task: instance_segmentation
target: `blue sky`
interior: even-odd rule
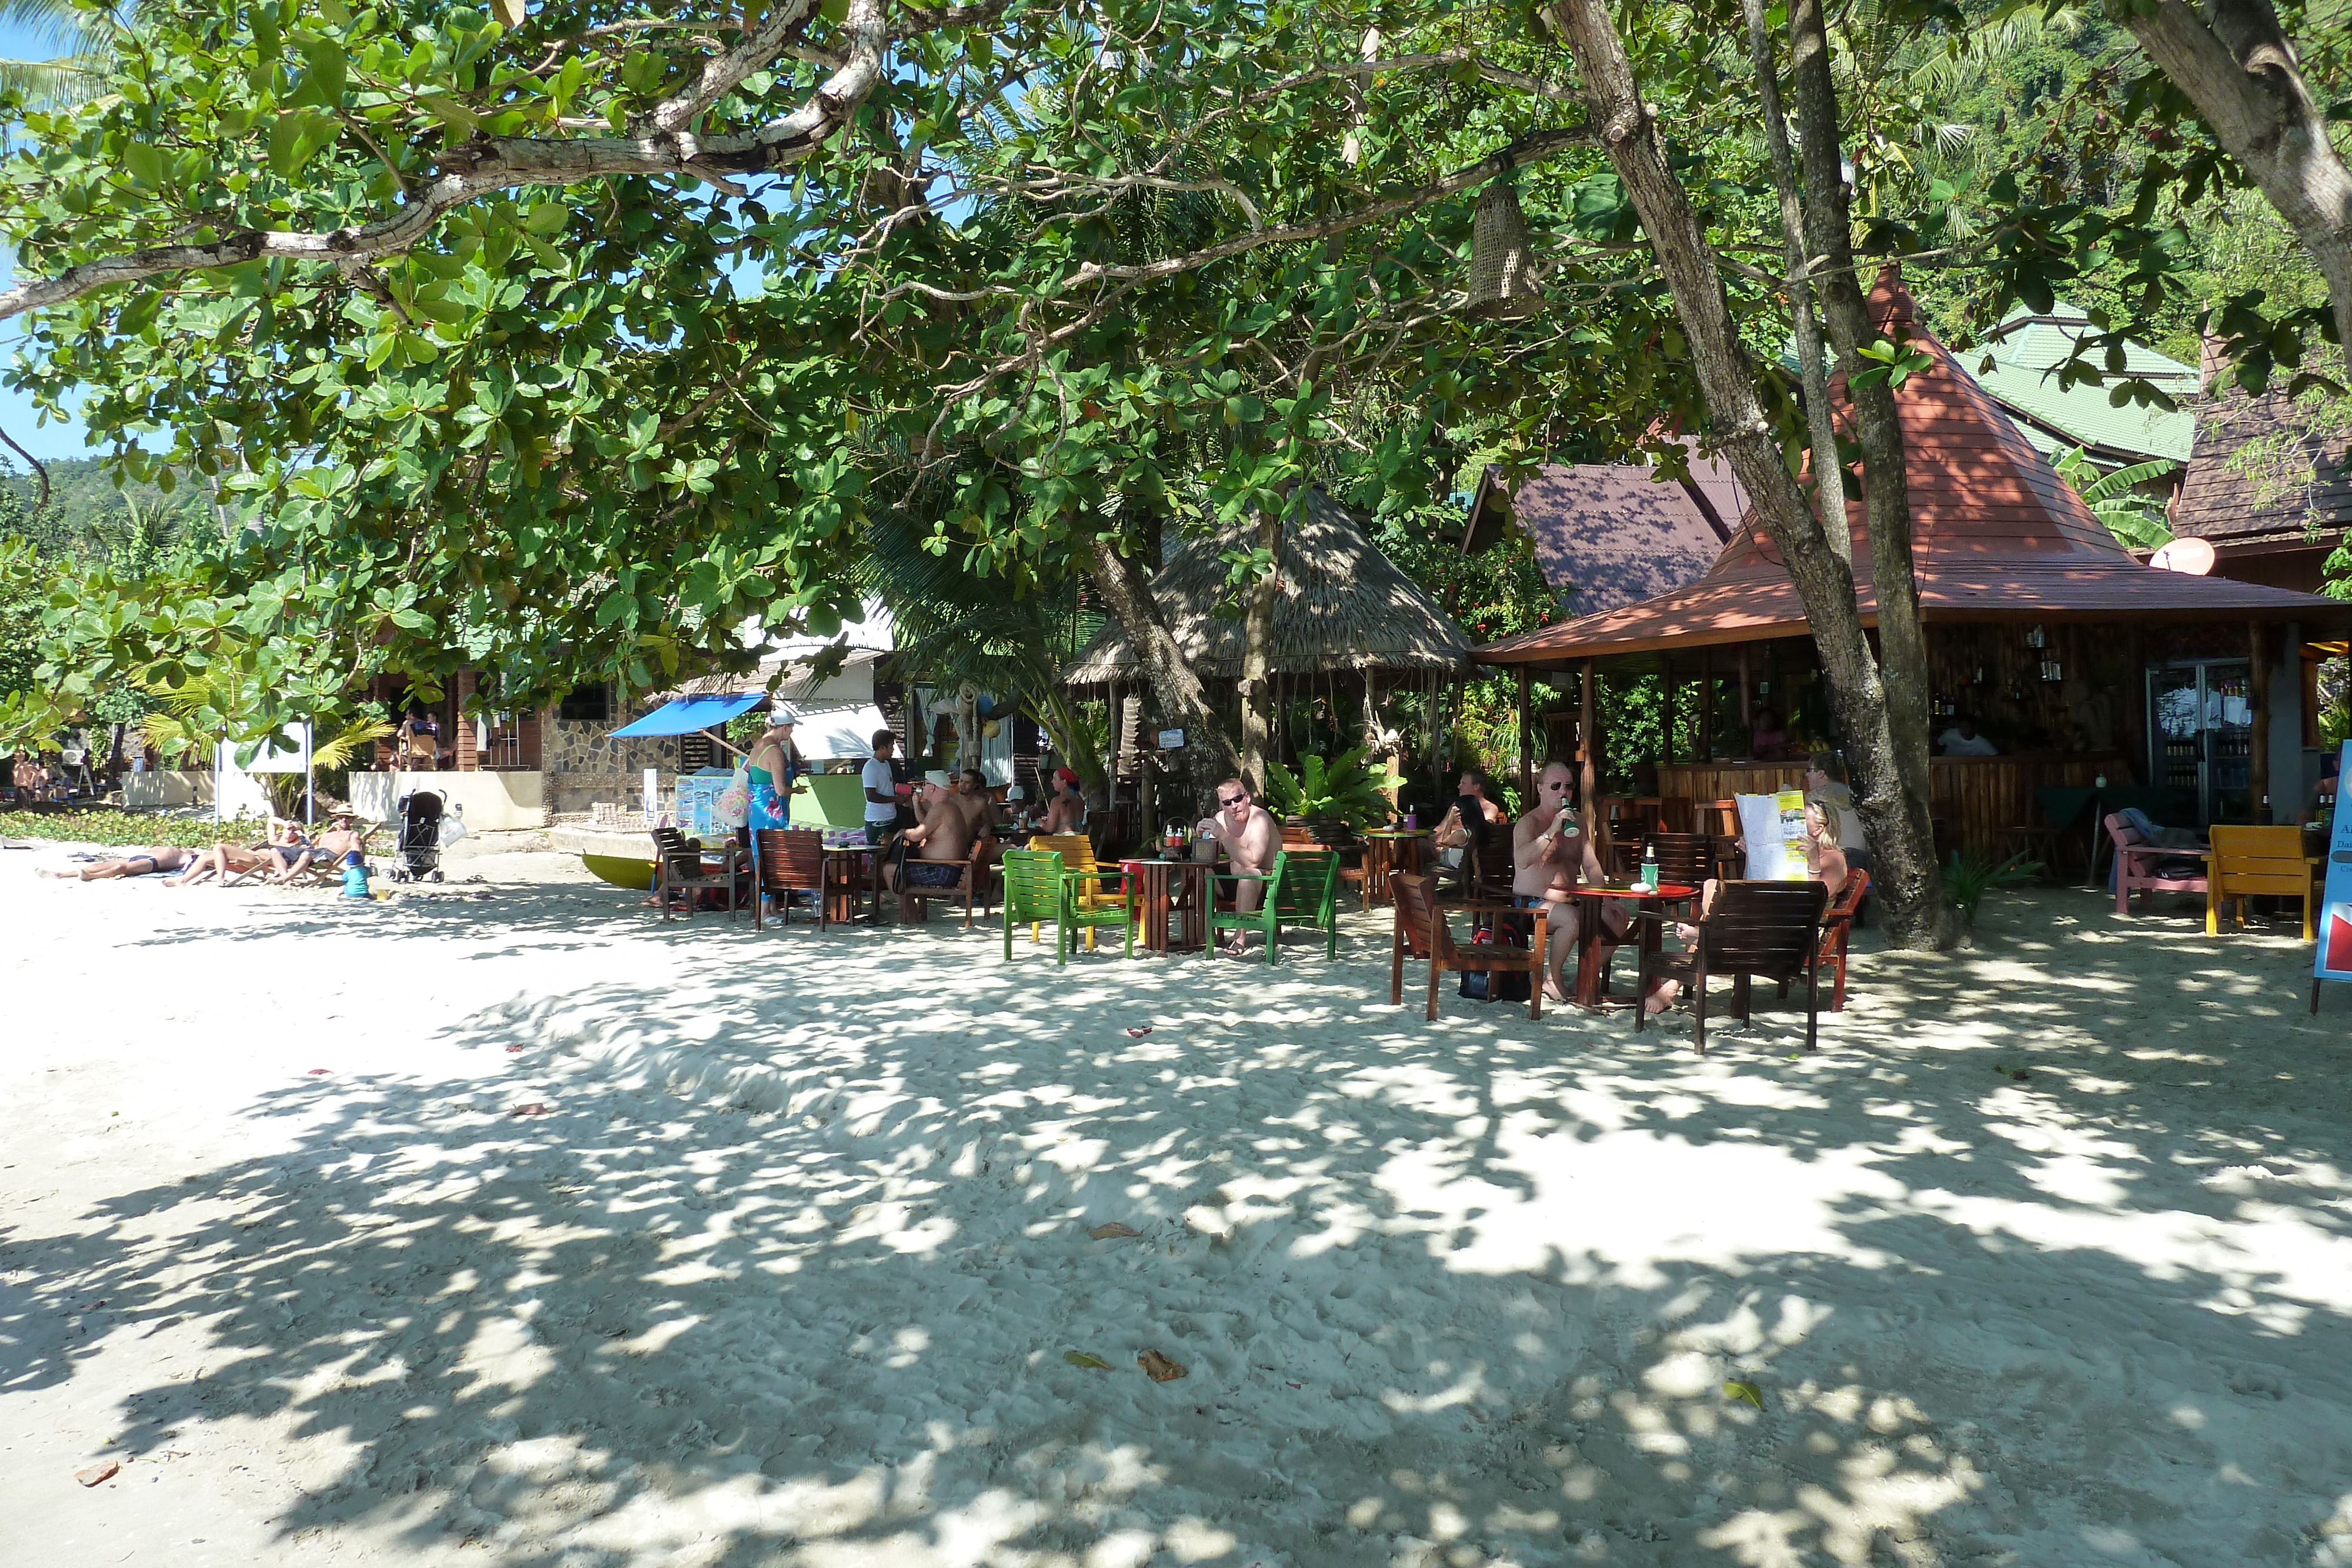
[[[30,399],[21,392],[0,386],[0,428],[43,461],[89,455],[89,449],[79,423],[37,425]],[[54,52],[47,41],[32,35],[16,24],[0,24],[0,57],[28,59],[48,58]],[[0,365],[12,361],[22,334],[12,324],[0,324]],[[0,250],[0,272],[13,281],[13,258]]]

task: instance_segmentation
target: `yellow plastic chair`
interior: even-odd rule
[[[1072,882],[1078,909],[1087,913],[1126,904],[1124,893],[1113,894],[1104,889],[1103,869],[1097,861],[1091,841],[1084,834],[1040,835],[1032,836],[1027,846],[1030,852],[1059,853],[1063,869]],[[1089,953],[1095,949],[1095,925],[1085,925],[1085,942]],[[1032,924],[1033,943],[1040,939],[1038,925]]]

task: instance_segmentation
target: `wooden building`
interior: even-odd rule
[[[1933,361],[1895,391],[1906,437],[1916,574],[1929,643],[1937,731],[1969,715],[2000,747],[2000,757],[1936,758],[1933,809],[1952,843],[1993,852],[2005,827],[2032,821],[2033,790],[2044,785],[2137,782],[2174,788],[2177,818],[2291,820],[2317,763],[2310,695],[2319,642],[2352,623],[2352,605],[2271,587],[2163,570],[2137,561],[2086,508],[2002,409],[1916,318],[1899,279],[1882,278],[1873,306],[1885,330],[1906,331]],[[1790,785],[1801,776],[1803,753],[1837,738],[1802,606],[1778,552],[1751,512],[1711,570],[1684,589],[1480,648],[1479,661],[1559,683],[1607,674],[1660,674],[1699,722],[1700,756],[1667,758],[1659,770],[1659,794],[1696,801]],[[1864,624],[1876,624],[1864,520],[1859,502],[1850,506]],[[1787,762],[1754,758],[1754,720],[1767,706],[1786,725]],[[1577,743],[1578,717],[1555,715],[1552,750],[1564,757]],[[1842,380],[1832,385],[1846,419]]]

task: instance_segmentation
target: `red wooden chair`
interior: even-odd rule
[[[2115,847],[2115,871],[2117,915],[2129,915],[2131,896],[2136,893],[2208,894],[2209,881],[2201,863],[2195,874],[2164,869],[2167,862],[2200,861],[2203,851],[2161,847],[2147,842],[2136,830],[2116,814],[2105,817],[2105,825]]]
[[[1449,971],[1525,972],[1529,976],[1529,1019],[1539,1021],[1549,933],[1549,911],[1517,912],[1507,903],[1439,901],[1431,877],[1391,871],[1390,878],[1394,915],[1391,957],[1391,1005],[1402,1005],[1404,963],[1408,956],[1430,965],[1425,1018],[1435,1020],[1443,976]],[[1445,915],[1453,908],[1485,914],[1534,914],[1530,946],[1524,949],[1496,944],[1474,944],[1467,953],[1456,946]]]
[[[1832,977],[1832,1011],[1843,1011],[1846,999],[1848,948],[1856,914],[1870,886],[1870,874],[1866,871],[1853,870],[1836,898],[1831,901],[1822,915],[1822,927],[1819,956],[1819,969]],[[1778,994],[1784,999],[1788,994],[1789,981],[1780,981]]]

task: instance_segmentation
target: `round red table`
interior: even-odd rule
[[[1638,891],[1626,884],[1580,884],[1573,893],[1580,906],[1578,936],[1579,956],[1575,998],[1577,1004],[1591,1009],[1623,1004],[1623,999],[1606,997],[1603,988],[1605,974],[1600,956],[1604,942],[1601,915],[1606,900],[1617,900],[1643,906],[1656,906],[1656,912],[1663,915],[1664,907],[1697,897],[1699,888],[1665,883],[1646,891]],[[1664,920],[1640,920],[1639,951],[1645,959],[1659,955]],[[1632,1005],[1640,1006],[1640,997],[1632,998]]]

